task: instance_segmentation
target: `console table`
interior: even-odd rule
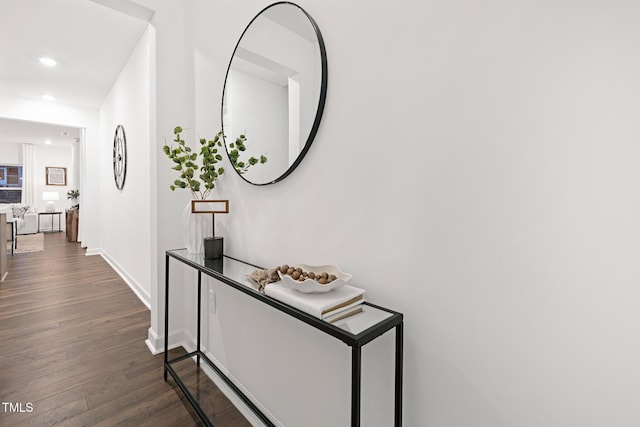
[[[402,425],[403,341],[403,314],[366,302],[362,306],[362,312],[341,321],[332,323],[315,317],[257,291],[245,280],[245,276],[260,267],[228,256],[215,260],[204,259],[203,254],[189,254],[186,249],[166,250],[165,261],[165,306],[164,329],[164,380],[167,381],[167,373],[171,375],[189,402],[205,425],[213,426],[208,417],[172,365],[185,359],[195,357],[197,366],[203,361],[217,373],[220,377],[247,406],[268,426],[275,426],[255,405],[200,349],[201,330],[202,274],[209,276],[296,319],[305,323],[342,341],[352,349],[351,377],[351,427],[360,426],[361,381],[361,367],[362,347],[391,329],[395,329],[395,390],[394,425],[398,427]],[[196,270],[197,270],[197,335],[196,350],[182,356],[169,360],[168,355],[170,264],[171,258]]]

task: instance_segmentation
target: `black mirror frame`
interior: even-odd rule
[[[308,137],[304,146],[294,161],[283,174],[271,181],[263,183],[254,183],[246,178],[234,168],[235,172],[245,181],[253,185],[260,186],[272,184],[281,181],[293,172],[305,156],[309,149],[317,133],[323,113],[327,91],[327,77],[328,71],[326,50],[323,38],[319,28],[314,19],[301,7],[294,3],[286,1],[282,1],[271,4],[263,9],[251,20],[242,33],[236,44],[227,68],[222,94],[221,113],[221,123],[223,123],[224,96],[226,91],[227,81],[235,53],[246,32],[257,18],[268,9],[275,6],[285,4],[291,5],[298,8],[309,20],[317,37],[320,51],[321,61],[321,85],[317,111]],[[229,152],[223,125],[222,126],[224,146],[227,153],[227,157],[229,157]]]

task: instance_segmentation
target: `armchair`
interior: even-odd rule
[[[17,232],[18,235],[30,234],[34,234],[38,232],[38,214],[34,212],[25,213],[23,220],[19,222]]]
[[[38,216],[35,207],[15,203],[17,204],[0,204],[0,212],[3,212],[7,214],[7,220],[15,219],[17,227],[17,235],[28,234],[34,234],[38,232]]]

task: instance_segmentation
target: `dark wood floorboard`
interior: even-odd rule
[[[163,382],[163,355],[152,356],[145,344],[149,326],[150,313],[123,281],[100,256],[87,256],[78,243],[68,243],[64,233],[45,234],[45,251],[8,256],[8,277],[0,285],[0,426],[187,426],[200,425],[199,420],[171,379]],[[198,371],[191,359],[178,364],[181,373],[201,397],[205,409],[217,427],[242,427],[251,425],[219,390]],[[184,353],[183,349],[172,350],[171,357]]]

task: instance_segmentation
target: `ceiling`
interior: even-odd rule
[[[56,99],[50,102],[82,107],[99,108],[146,28],[153,12],[129,0],[0,0],[0,93],[8,95],[40,100],[44,94],[52,95]],[[78,135],[78,131],[58,126],[42,125],[33,125],[29,122],[11,120],[0,118],[0,143],[9,142],[43,143],[46,138],[55,143],[73,141]],[[58,64],[53,67],[44,67],[38,60],[43,56],[55,59]],[[70,137],[63,137],[62,132],[70,132]]]
[[[59,145],[67,145],[78,141],[80,137],[80,129],[66,126],[27,121],[0,118],[0,143],[25,143],[37,145],[49,143]]]

